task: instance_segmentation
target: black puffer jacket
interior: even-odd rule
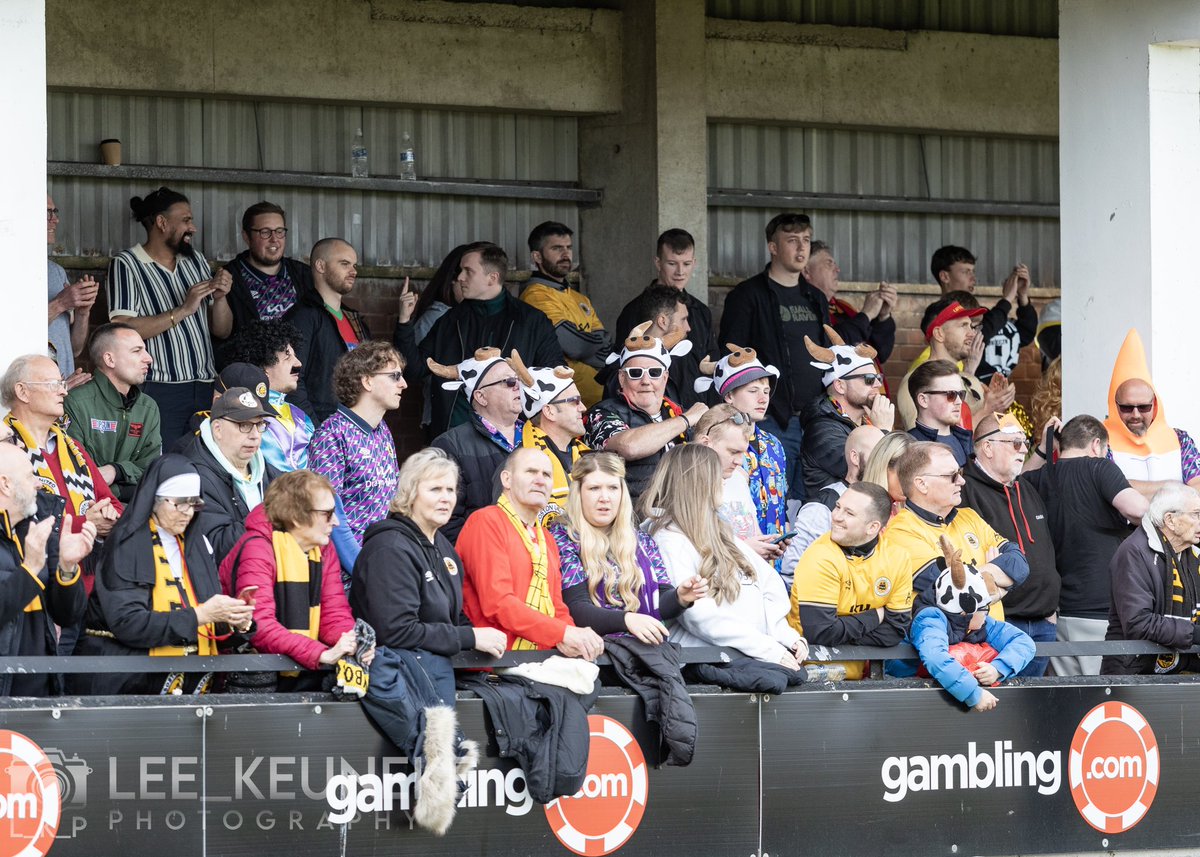
[[[396,324],[393,343],[406,360],[406,376],[410,384],[420,381],[428,374],[427,357],[446,366],[457,365],[480,348],[497,347],[505,358],[514,348],[528,367],[548,367],[565,365],[566,361],[553,326],[542,311],[515,298],[505,290],[501,310],[493,315],[486,314],[487,303],[475,300],[464,301],[446,311],[420,343],[415,342],[413,323]],[[443,389],[439,379],[431,387],[431,430],[435,435],[465,422],[469,415],[469,403],[461,388],[448,391]]]
[[[590,731],[587,714],[598,694],[598,682],[591,693],[580,696],[565,688],[544,684],[514,675],[501,676],[498,684],[487,681],[478,673],[461,680],[461,685],[481,697],[494,726],[494,737],[501,757],[514,758],[525,773],[529,794],[535,801],[544,804],[561,796],[575,794],[582,786],[586,775],[590,744]]]
[[[394,512],[388,517],[369,526],[364,535],[363,546],[356,562],[350,590],[350,605],[355,616],[368,622],[376,631],[378,645],[396,649],[421,649],[441,655],[451,656],[474,646],[474,631],[462,608],[462,563],[449,540],[439,532],[432,543],[412,520]]]
[[[962,505],[972,508],[994,529],[1024,552],[1030,568],[1029,576],[1020,586],[1012,589],[1004,596],[1003,605],[1006,617],[1040,621],[1057,610],[1061,585],[1049,521],[1044,502],[1034,487],[1021,477],[1009,488],[991,478],[972,458],[964,468],[965,484],[962,491]]]
[[[181,452],[195,464],[201,480],[201,494],[206,506],[196,515],[195,536],[204,535],[211,545],[218,566],[245,532],[245,523],[251,509],[234,483],[233,477],[216,459],[199,434]],[[264,473],[261,488],[264,497],[269,484],[281,474],[268,463],[264,463]]]
[[[472,512],[494,503],[499,495],[495,488],[495,473],[510,453],[493,439],[477,417],[473,413],[469,421],[442,434],[430,445],[446,452],[459,466],[458,490],[455,508],[450,519],[441,531],[450,541],[455,542],[467,518]]]
[[[312,418],[315,427],[337,410],[338,401],[333,389],[333,369],[339,358],[347,352],[346,344],[338,331],[337,322],[325,307],[324,300],[313,286],[299,292],[297,303],[284,318],[296,327],[302,338],[295,346],[296,357],[302,362],[297,390],[287,396],[287,400]],[[360,342],[370,339],[371,334],[361,314],[343,303],[342,310]]]
[[[695,753],[697,738],[697,720],[695,710],[681,673],[679,645],[668,642],[658,645],[648,645],[628,635],[606,637],[605,650],[618,677],[637,693],[644,703],[646,720],[655,725],[659,733],[655,748],[657,757],[650,762],[656,766],[663,764],[682,766],[689,765]]]
[[[840,413],[828,395],[822,395],[811,400],[801,411],[800,418],[804,433],[801,445],[800,456],[805,485],[805,499],[813,500],[825,486],[846,479],[845,444],[855,425],[849,418]]]

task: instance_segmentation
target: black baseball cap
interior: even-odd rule
[[[268,411],[270,416],[276,416],[277,412],[269,402],[269,383],[265,371],[261,368],[252,364],[241,362],[236,362],[228,365],[218,376],[214,383],[214,391],[218,394],[223,394],[234,388],[244,388],[253,394],[263,408]]]
[[[221,397],[214,403],[210,413],[210,420],[223,419],[238,422],[248,422],[264,417],[277,416],[273,410],[269,411],[262,406],[259,400],[247,387],[232,387],[223,393]]]

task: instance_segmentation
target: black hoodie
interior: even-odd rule
[[[965,483],[962,493],[962,505],[974,509],[992,528],[1019,547],[1025,553],[1030,569],[1029,577],[1021,586],[1013,588],[1002,600],[1006,617],[1028,620],[1043,619],[1057,611],[1060,588],[1060,581],[1048,518],[1041,495],[1022,476],[1011,486],[1005,486],[991,478],[972,457],[964,469]]]
[[[354,615],[367,621],[376,631],[378,645],[396,649],[423,649],[446,657],[474,647],[474,631],[462,608],[462,562],[448,539],[438,531],[432,544],[412,519],[393,512],[388,517],[369,526],[364,535],[363,546],[356,562],[350,592],[350,603]]]

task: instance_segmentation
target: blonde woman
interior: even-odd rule
[[[669,637],[664,621],[674,619],[707,593],[707,582],[695,574],[677,587],[670,582],[654,539],[636,528],[633,518],[633,506],[625,480],[625,463],[616,453],[596,452],[580,456],[572,470],[566,517],[549,527],[559,549],[564,601],[577,625],[590,627],[602,636],[627,632],[646,644],[660,644]]]
[[[717,512],[722,501],[722,476],[719,456],[709,448],[694,443],[672,448],[662,459],[641,502],[648,515],[648,530],[656,542],[671,581],[679,583],[698,575],[708,582],[708,596],[681,614],[672,627],[672,640],[684,646],[720,646],[734,648],[749,657],[798,670],[809,649],[803,637],[788,625],[789,596],[778,573],[735,536]]]
[[[902,453],[916,441],[905,432],[895,431],[886,434],[877,444],[868,458],[862,477],[862,481],[876,484],[886,489],[893,502],[892,517],[900,509],[905,499],[899,480],[896,464]]]

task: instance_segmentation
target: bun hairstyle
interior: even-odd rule
[[[164,212],[177,203],[190,203],[185,195],[163,186],[149,194],[144,198],[135,196],[130,199],[130,206],[133,218],[149,231],[153,224],[154,218],[159,214]]]

